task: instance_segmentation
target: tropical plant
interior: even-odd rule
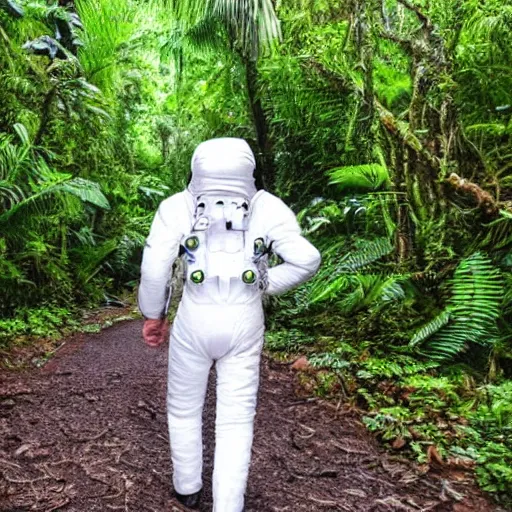
[[[476,253],[461,261],[454,273],[453,278],[448,281],[450,288],[450,297],[444,310],[435,318],[418,331],[412,339],[409,346],[414,347],[421,346],[420,350],[435,359],[443,360],[452,359],[469,348],[471,344],[480,344],[491,348],[497,339],[497,320],[500,315],[500,308],[503,298],[503,281],[499,272],[489,259],[480,253]]]
[[[375,191],[389,184],[389,174],[386,168],[379,164],[363,164],[365,165],[349,166],[342,167],[329,171],[330,179],[330,184],[336,184],[341,191],[350,190],[354,190]]]
[[[28,133],[23,125],[18,124],[14,126],[22,142],[19,146],[14,145],[12,138],[4,136],[0,141],[0,199],[3,204],[3,211],[0,215],[0,223],[4,223],[21,209],[42,200],[49,195],[67,193],[79,198],[83,201],[105,209],[109,209],[109,203],[101,191],[98,184],[82,178],[73,178],[70,174],[59,173],[51,169],[42,157],[35,155],[28,137]]]

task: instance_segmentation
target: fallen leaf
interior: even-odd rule
[[[402,438],[400,437],[396,439],[395,440],[392,444],[393,449],[398,450],[402,448],[406,445],[406,441]]]
[[[420,433],[412,427],[409,427],[408,430],[414,440],[422,439],[424,436],[424,435]]]
[[[429,445],[428,449],[427,450],[427,461],[429,464],[436,463],[440,465],[443,465],[443,460],[437,449],[434,445]]]
[[[292,365],[291,368],[294,370],[298,371],[302,371],[310,367],[310,364],[306,356],[302,356],[296,360]]]
[[[401,483],[409,484],[418,480],[420,477],[412,471],[408,471],[402,475],[399,481]]]
[[[469,481],[471,480],[471,476],[466,472],[460,471],[452,471],[454,470],[450,471],[449,476],[450,480],[452,480],[456,482],[464,482]]]
[[[37,449],[27,451],[25,454],[26,458],[32,459],[45,458],[51,455],[51,450],[47,448],[35,448]]]
[[[367,493],[364,491],[360,489],[354,489],[351,488],[347,489],[343,489],[342,492],[350,495],[359,497],[364,498],[368,497],[367,496]]]
[[[12,409],[16,404],[16,402],[14,400],[10,399],[5,399],[7,400],[3,400],[0,404],[0,406],[6,409]]]

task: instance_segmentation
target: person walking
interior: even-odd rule
[[[173,263],[180,256],[185,262],[184,290],[170,334],[167,407],[175,495],[182,505],[198,509],[202,487],[202,414],[210,368],[215,364],[217,384],[213,486],[213,512],[239,512],[243,510],[250,461],[264,331],[263,294],[276,295],[287,291],[311,278],[319,267],[321,258],[317,249],[302,236],[295,215],[283,201],[266,191],[256,189],[254,175],[256,165],[254,155],[245,139],[219,138],[203,142],[196,149],[192,158],[192,175],[188,188],[162,201],[154,218],[144,251],[138,297],[139,307],[144,317],[143,336],[148,345],[157,346],[167,339],[169,327],[166,317],[171,294],[170,282]],[[269,269],[268,260],[270,253],[276,253],[283,262]]]

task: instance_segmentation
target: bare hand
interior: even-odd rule
[[[143,337],[147,345],[154,347],[161,345],[167,338],[169,333],[169,323],[167,319],[146,319],[143,326]]]

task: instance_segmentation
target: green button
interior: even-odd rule
[[[199,246],[199,238],[196,236],[192,236],[188,238],[187,238],[185,242],[185,247],[190,250],[192,251],[196,250]]]
[[[254,271],[250,270],[247,270],[243,272],[242,277],[243,282],[247,284],[254,284],[256,280],[256,275]]]
[[[254,242],[254,253],[256,254],[260,254],[264,252],[265,250],[265,244],[263,239],[261,238],[256,238]]]
[[[204,277],[204,272],[201,270],[197,270],[192,273],[190,277],[191,281],[196,284],[200,284],[204,281],[205,275]]]

